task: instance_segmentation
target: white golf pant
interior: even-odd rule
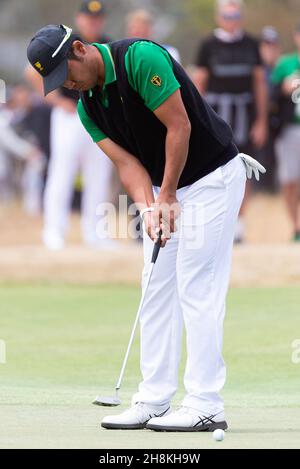
[[[96,209],[101,202],[108,202],[113,165],[109,159],[92,140],[84,128],[76,112],[69,113],[58,107],[52,111],[51,122],[51,154],[44,196],[45,223],[44,230],[45,234],[52,233],[64,238],[66,230],[75,180],[77,173],[81,168],[84,188],[82,199],[82,227],[83,237],[86,242],[93,242],[97,240],[96,229],[97,224],[97,234],[102,236],[101,220],[97,221]],[[103,234],[105,234],[105,220],[103,220]]]
[[[244,196],[246,177],[245,165],[240,158],[236,157],[231,161],[192,185],[178,190],[177,195],[182,211],[178,224],[178,231],[160,252],[153,273],[140,319],[141,335],[141,370],[143,379],[139,386],[139,391],[133,396],[132,403],[140,401],[155,405],[163,404],[169,402],[176,392],[178,383],[178,370],[181,353],[183,323],[185,325],[186,335],[187,358],[184,379],[186,393],[182,405],[195,408],[205,413],[214,413],[223,411],[224,405],[220,393],[225,383],[226,369],[222,354],[223,323],[225,312],[225,301],[229,283],[234,232],[239,210]],[[143,285],[144,285],[150,265],[154,242],[144,233],[144,256]],[[159,187],[154,187],[155,196],[159,195]]]

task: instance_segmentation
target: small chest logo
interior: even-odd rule
[[[151,83],[156,86],[160,87],[162,84],[162,80],[158,75],[154,75],[151,80]]]

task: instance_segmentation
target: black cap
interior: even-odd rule
[[[94,0],[84,0],[79,10],[81,12],[88,14],[92,16],[100,16],[106,13],[106,10],[104,5],[102,1]]]
[[[62,86],[65,81],[66,81],[68,73],[68,66],[67,55],[75,39],[80,39],[78,36],[72,33],[72,29],[64,25],[48,25],[38,31],[31,41],[27,49],[27,56],[30,63],[39,73],[43,77],[44,87],[44,94],[46,95],[52,91]]]

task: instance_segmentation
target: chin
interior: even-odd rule
[[[90,89],[89,85],[84,85],[80,87],[78,91],[80,92],[87,91]]]

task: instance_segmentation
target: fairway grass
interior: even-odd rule
[[[156,433],[147,430],[135,431],[112,431],[101,429],[100,422],[104,415],[118,412],[130,404],[130,398],[140,381],[138,336],[129,360],[121,393],[122,407],[110,409],[92,406],[91,402],[98,393],[112,395],[126,348],[140,295],[139,289],[135,287],[109,285],[97,287],[45,285],[1,285],[0,290],[0,339],[6,342],[7,364],[0,364],[0,448],[188,448],[199,450],[206,448],[300,448],[300,364],[292,363],[292,342],[300,338],[300,288],[264,288],[234,289],[230,291],[225,325],[224,356],[228,366],[227,383],[223,393],[226,404],[226,413],[229,429],[222,444],[214,442],[211,434]],[[183,354],[180,372],[180,386],[173,403],[177,406],[184,395],[182,380],[185,358]]]

